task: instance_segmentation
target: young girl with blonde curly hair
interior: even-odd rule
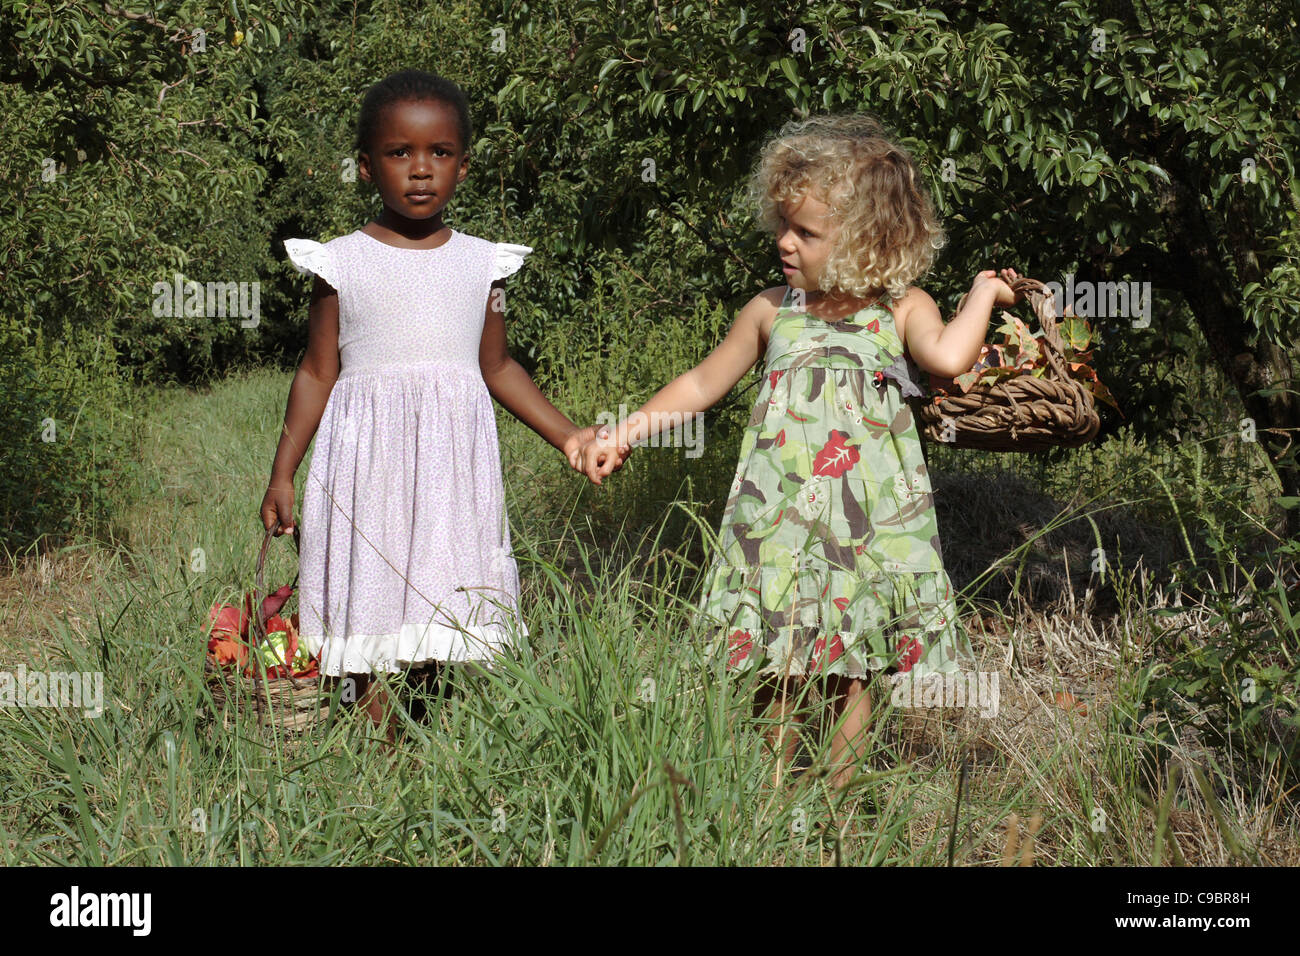
[[[917,367],[947,378],[968,370],[978,356],[994,306],[1016,302],[1009,284],[990,270],[977,274],[963,310],[946,326],[933,299],[911,283],[926,273],[945,239],[915,162],[870,116],[819,116],[787,124],[764,148],[751,183],[765,224],[774,234],[786,285],[764,290],[743,307],[727,336],[699,365],[675,379],[603,438],[595,438],[582,448],[581,465],[595,482],[622,465],[627,448],[656,431],[655,424],[709,409],[760,359],[766,359],[764,378],[741,444],[739,460],[722,521],[719,549],[706,573],[700,611],[716,628],[717,646],[734,672],[758,668],[757,710],[774,718],[768,737],[781,765],[792,763],[798,741],[786,723],[799,721],[792,702],[808,678],[819,678],[834,726],[828,771],[838,789],[848,785],[860,763],[871,716],[870,681],[880,673],[950,674],[974,660],[942,559],[932,490],[909,397],[920,397]]]

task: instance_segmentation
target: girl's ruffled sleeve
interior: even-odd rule
[[[506,243],[495,243],[495,259],[492,277],[493,281],[504,278],[518,271],[524,261],[524,257],[533,251],[531,247]]]
[[[329,251],[324,244],[311,240],[293,238],[283,241],[290,260],[298,271],[305,274],[316,274],[338,292],[339,282],[337,271]]]

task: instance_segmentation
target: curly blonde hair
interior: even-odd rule
[[[926,273],[946,239],[912,155],[891,141],[878,121],[866,114],[843,114],[811,117],[787,123],[764,147],[750,183],[751,193],[759,207],[761,221],[769,231],[777,232],[782,201],[798,201],[810,194],[828,205],[839,224],[820,282],[821,291],[838,291],[865,297],[883,292],[892,298],[900,298],[912,282]]]

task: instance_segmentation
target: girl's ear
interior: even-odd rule
[[[457,174],[457,185],[463,183],[467,177],[470,159],[469,151],[467,149],[462,158]]]
[[[371,182],[370,159],[368,152],[360,152],[358,159],[358,173],[361,179],[366,182]]]

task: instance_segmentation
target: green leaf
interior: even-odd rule
[[[606,76],[611,70],[619,65],[621,61],[615,58],[610,58],[604,62],[597,76],[597,83],[603,82]],[[642,75],[644,71],[638,72],[638,79],[642,80],[642,85],[649,91],[648,83],[644,79]]]
[[[1090,334],[1085,319],[1077,316],[1071,316],[1058,319],[1058,324],[1062,337],[1072,350],[1081,352],[1088,347],[1090,340]]]

